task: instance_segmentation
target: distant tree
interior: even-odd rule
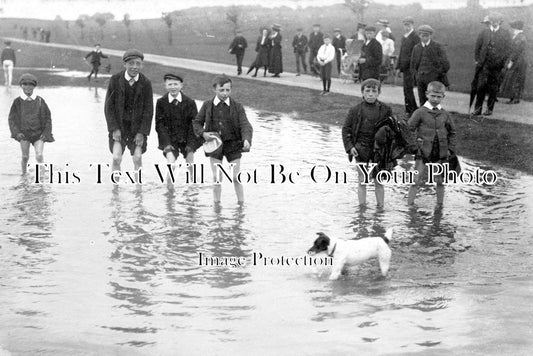
[[[104,32],[103,30],[106,23],[114,19],[114,15],[111,13],[95,13],[92,17],[93,20],[99,25],[100,29],[100,38],[103,39],[104,37]]]
[[[130,27],[131,23],[130,16],[127,12],[124,16],[122,21],[125,26],[127,29],[128,42],[131,42],[131,34]]]
[[[84,32],[84,29],[86,26],[87,21],[89,20],[89,16],[87,15],[80,15],[76,21],[75,20],[76,27],[77,25],[80,29],[81,34],[81,38],[83,41],[85,36]],[[35,35],[34,36],[35,38]]]
[[[226,12],[226,18],[231,24],[232,22],[234,35],[236,35],[236,31],[242,14],[242,11],[240,7],[236,6],[231,6]]]
[[[371,1],[369,0],[345,0],[344,5],[350,9],[358,18],[359,22],[364,22],[364,13],[366,9],[369,5]]]
[[[162,20],[164,21],[168,28],[168,44],[171,45],[172,45],[173,41],[172,36],[172,29],[173,21],[174,17],[172,13],[162,13]]]

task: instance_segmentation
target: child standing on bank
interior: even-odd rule
[[[147,149],[147,137],[150,132],[153,113],[153,98],[151,82],[140,72],[143,66],[144,54],[138,50],[129,48],[123,55],[124,70],[114,75],[110,78],[105,101],[105,116],[108,130],[109,148],[113,156],[112,168],[114,172],[120,169],[123,154],[127,146],[130,151],[136,172],[142,165],[142,155]]]
[[[408,204],[413,205],[419,186],[425,183],[427,174],[427,163],[447,163],[451,155],[455,155],[455,143],[456,129],[451,114],[444,110],[440,104],[445,96],[445,87],[443,83],[437,81],[433,81],[428,84],[426,95],[428,99],[423,106],[416,110],[411,117],[408,122],[410,129],[416,133],[417,141],[419,149],[415,157],[415,168],[418,172],[415,185],[411,185],[408,194]],[[442,207],[444,198],[443,176],[439,175],[435,180],[437,184],[436,188],[437,202],[437,207]]]
[[[201,140],[194,134],[192,123],[198,114],[196,103],[190,98],[182,93],[183,83],[182,77],[176,74],[169,73],[164,75],[164,80],[167,93],[157,100],[156,106],[155,123],[159,141],[159,147],[170,164],[174,164],[181,153],[188,164],[193,164],[194,160],[194,153],[198,147],[202,144]]]
[[[370,173],[369,163],[373,163],[374,155],[375,127],[378,122],[387,118],[392,115],[392,111],[390,107],[378,100],[381,88],[381,84],[379,80],[373,79],[366,79],[361,85],[363,101],[350,109],[342,129],[342,135],[345,151],[348,153],[350,162],[354,156],[357,163],[366,164],[367,170]],[[365,175],[361,170],[363,169],[358,165],[359,173],[358,198],[360,206],[366,206],[366,192]],[[374,178],[375,191],[377,206],[381,208],[384,204],[384,187]]]
[[[221,195],[221,183],[222,174],[218,168],[221,165],[224,155],[228,162],[234,165],[233,170],[233,179],[236,195],[239,203],[244,203],[244,196],[242,184],[238,182],[236,178],[240,170],[240,160],[242,156],[242,152],[247,152],[250,150],[253,132],[253,129],[246,116],[245,110],[241,104],[230,98],[232,87],[232,80],[224,74],[216,77],[213,82],[215,97],[204,102],[193,124],[194,129],[196,136],[203,137],[206,141],[215,140],[219,137],[222,142],[222,148],[206,155],[210,157],[210,161],[213,174],[213,179],[215,183],[213,193],[215,203],[219,203]]]
[[[336,49],[331,43],[331,38],[327,33],[324,37],[324,44],[319,48],[316,59],[320,67],[320,75],[323,85],[323,90],[321,95],[328,95],[330,91],[331,83],[332,62],[335,58]]]
[[[43,151],[45,142],[53,142],[51,115],[50,111],[44,99],[34,93],[34,90],[37,85],[37,78],[31,74],[27,73],[22,75],[19,81],[23,94],[15,99],[11,107],[9,115],[9,124],[11,133],[11,137],[20,142],[22,155],[21,166],[23,175],[27,172],[27,165],[29,158],[30,145],[33,145],[35,150],[35,158],[38,163],[43,163]]]

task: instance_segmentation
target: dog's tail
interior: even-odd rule
[[[382,237],[386,244],[389,244],[392,239],[393,232],[393,228],[388,228],[384,236],[382,236]]]

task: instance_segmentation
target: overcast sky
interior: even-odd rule
[[[117,19],[121,19],[125,13],[129,13],[132,19],[149,18],[158,18],[164,12],[189,8],[194,6],[235,5],[250,5],[254,4],[271,7],[276,7],[284,5],[292,7],[321,6],[342,3],[342,0],[220,0],[0,0],[1,17],[18,17],[52,19],[59,15],[66,20],[74,20],[81,14],[91,15],[97,12],[112,12]],[[456,8],[465,6],[467,0],[425,0],[421,1],[409,0],[372,0],[380,3],[401,5],[420,1],[425,8]],[[512,5],[517,4],[532,4],[533,0],[481,0],[481,4],[485,6],[494,6],[502,4]]]

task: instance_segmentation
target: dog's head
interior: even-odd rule
[[[308,254],[313,255],[322,252],[327,252],[330,244],[330,238],[322,232],[318,232],[317,234],[318,236],[315,240],[312,247],[308,250]]]

